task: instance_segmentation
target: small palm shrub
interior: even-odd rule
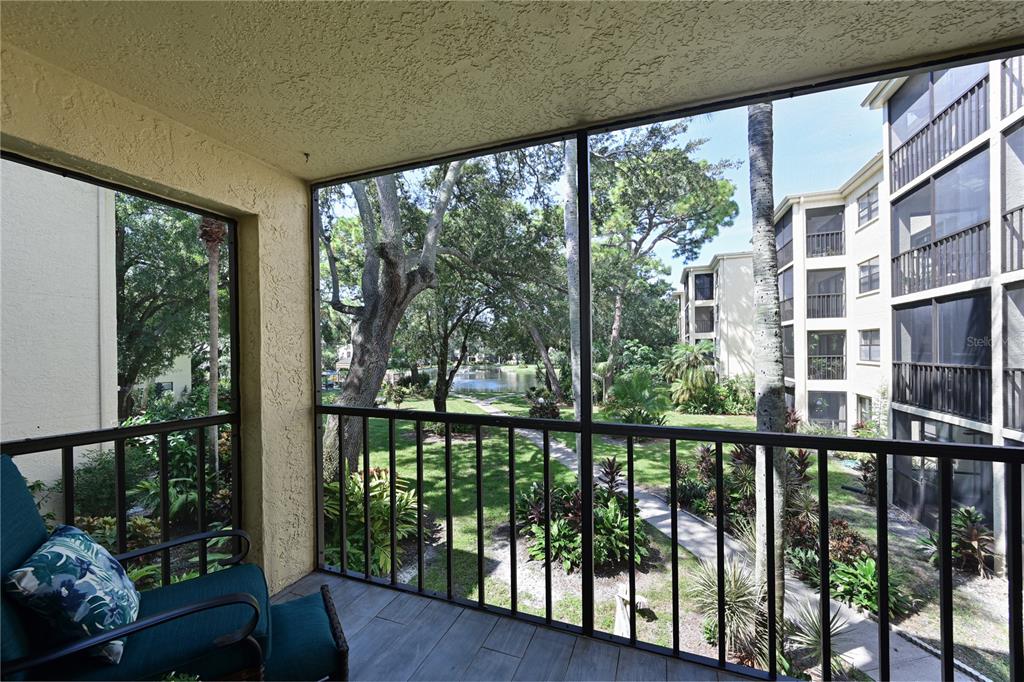
[[[839,561],[833,565],[830,576],[832,597],[876,614],[879,610],[877,597],[879,584],[877,567],[874,558],[864,555],[848,563]],[[895,571],[890,571],[889,580],[889,609],[891,617],[898,618],[908,615],[915,606],[915,600],[903,590],[902,575]]]
[[[599,466],[596,482],[610,494],[620,492],[626,484],[626,478],[624,474],[622,465],[618,462],[616,456],[603,459]]]
[[[796,606],[792,619],[786,619],[789,631],[787,653],[791,656],[793,668],[799,670],[822,664],[821,655],[824,629],[818,605],[805,601]],[[830,615],[827,628],[834,652],[837,644],[849,630],[848,622],[840,616],[838,609]],[[833,653],[830,664],[833,678],[845,679],[843,674],[848,663],[840,653]]]
[[[658,384],[653,373],[645,368],[639,368],[620,375],[615,379],[605,411],[611,418],[626,423],[663,425],[665,421],[665,413],[671,408],[666,389]]]
[[[725,599],[725,636],[727,651],[741,663],[762,668],[767,668],[767,597],[766,586],[762,583],[758,584],[750,571],[741,564],[730,560],[726,564],[723,576]],[[703,617],[702,631],[713,639],[717,638],[718,589],[717,566],[712,562],[701,561],[685,591]]]

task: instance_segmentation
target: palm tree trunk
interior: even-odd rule
[[[748,137],[753,234],[752,238],[754,286],[756,308],[754,324],[754,353],[756,421],[758,431],[783,432],[785,424],[785,405],[780,305],[777,282],[778,268],[773,219],[774,210],[773,187],[773,111],[771,102],[748,106]],[[755,574],[759,582],[766,580],[767,524],[766,502],[768,493],[773,497],[775,606],[778,624],[782,625],[785,595],[784,564],[784,542],[782,531],[784,494],[785,452],[784,448],[766,448],[759,446],[756,461],[756,539]],[[771,492],[767,488],[767,466],[773,466],[773,484]]]
[[[218,415],[219,371],[219,273],[220,247],[227,235],[227,228],[224,223],[209,217],[203,217],[198,228],[198,238],[203,242],[207,252],[208,262],[209,355],[208,404],[208,415],[213,416]],[[215,425],[208,428],[208,454],[213,457],[214,471],[219,474],[218,429]]]

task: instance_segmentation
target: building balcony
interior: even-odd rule
[[[815,380],[842,380],[846,378],[846,364],[844,355],[821,355],[808,357],[808,379]]]
[[[990,422],[992,409],[992,377],[990,368],[947,364],[893,362],[892,402],[949,414],[982,422]]]
[[[795,358],[791,355],[783,355],[783,362],[784,376],[788,378],[795,378]]]
[[[786,322],[794,319],[794,300],[791,298],[780,300],[780,307],[781,321]]]
[[[988,222],[982,222],[900,254],[892,258],[892,296],[899,296],[988,276],[990,272],[989,262],[990,254],[990,231]]]
[[[702,318],[700,317],[696,317],[694,323],[694,330],[696,334],[713,333],[715,330],[715,321],[713,317]]]
[[[1004,425],[1009,428],[1024,432],[1024,368],[1006,368],[1004,372]]]
[[[789,241],[777,250],[777,260],[778,268],[781,269],[793,262],[793,242]]]
[[[1002,91],[1003,95],[1001,113],[1004,118],[1008,116],[1024,105],[1024,55],[1017,55],[1003,61],[1001,70],[1002,80]]]
[[[844,231],[832,231],[807,235],[807,257],[815,257],[838,256],[845,254],[845,235]]]
[[[1003,272],[1010,272],[1024,268],[1024,204],[1004,213],[1003,220],[1002,268]]]
[[[826,294],[811,294],[807,296],[807,318],[838,318],[845,317],[845,294],[841,293],[828,293]]]
[[[894,192],[909,184],[935,164],[949,156],[988,128],[988,103],[989,95],[988,78],[986,77],[974,85],[938,115],[927,125],[890,154],[891,188]]]

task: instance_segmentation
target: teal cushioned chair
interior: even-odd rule
[[[219,563],[229,566],[198,578],[142,592],[139,617],[134,623],[77,641],[60,644],[46,642],[46,631],[33,631],[33,618],[5,593],[2,597],[2,650],[0,654],[3,679],[142,679],[159,677],[171,671],[198,675],[202,679],[217,679],[239,675],[260,676],[264,659],[271,654],[271,623],[267,585],[260,567],[241,563],[250,543],[247,535],[238,529],[191,535],[139,551],[116,556],[121,563],[178,545],[223,537],[235,537],[244,541],[243,551]],[[23,563],[49,535],[21,474],[8,455],[0,457],[0,579]],[[120,665],[108,665],[88,656],[85,650],[109,640],[126,638],[125,652]]]

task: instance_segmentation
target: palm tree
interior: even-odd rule
[[[748,141],[753,235],[752,239],[754,290],[756,308],[754,324],[754,354],[756,421],[758,431],[783,432],[786,420],[782,352],[781,316],[777,283],[778,267],[774,230],[773,167],[773,108],[771,103],[761,103],[748,106]],[[773,518],[774,526],[775,607],[778,623],[782,625],[785,594],[784,569],[784,544],[782,534],[782,515],[784,503],[785,450],[774,447],[770,460],[774,471],[772,495],[774,502]],[[757,446],[756,537],[755,575],[758,581],[766,581],[767,516],[766,511],[768,454],[764,446]]]
[[[702,340],[694,344],[676,344],[661,366],[661,371],[670,385],[671,397],[676,404],[682,405],[705,392],[714,384],[716,378],[713,365],[710,361],[714,353],[714,346],[711,341]]]
[[[218,414],[219,360],[219,297],[220,247],[227,235],[227,227],[223,222],[203,216],[198,229],[198,237],[204,244],[207,252],[208,262],[209,350],[209,384],[208,412],[211,417]],[[209,444],[208,448],[214,459],[214,468],[219,474],[218,430],[216,426],[211,426],[208,433]]]

